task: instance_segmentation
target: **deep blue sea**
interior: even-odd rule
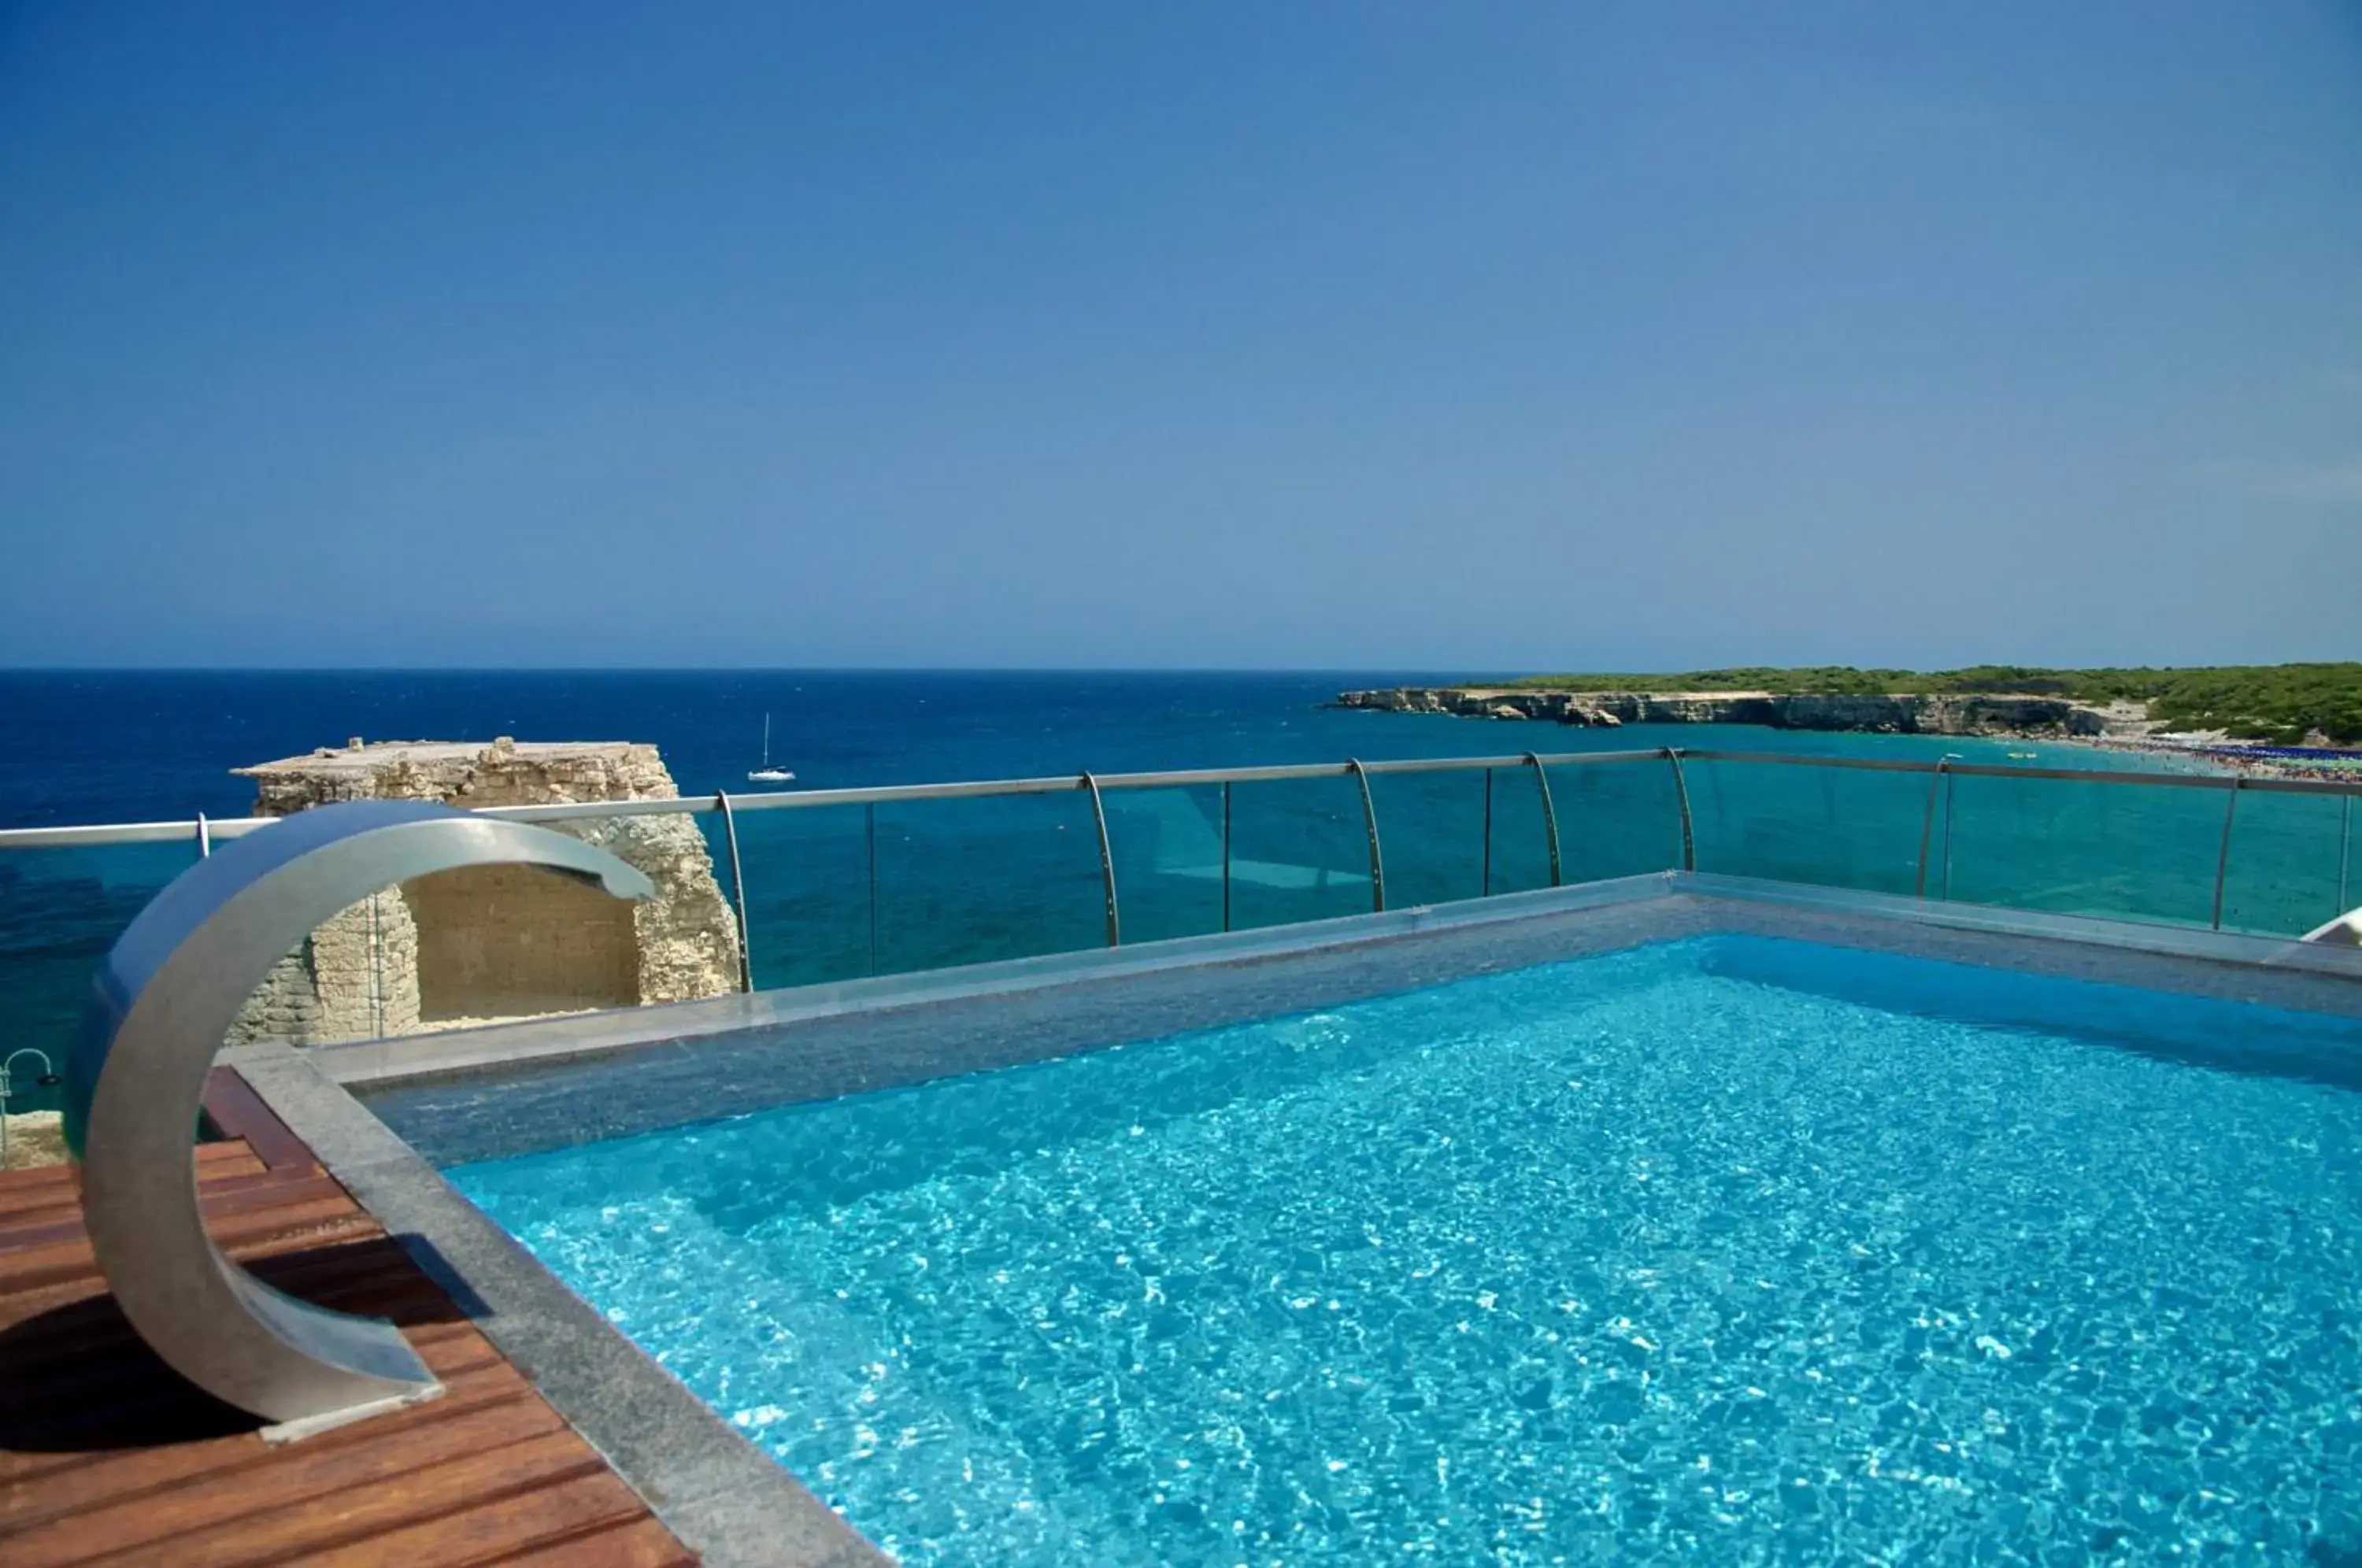
[[[683,794],[747,790],[770,714],[774,761],[797,772],[799,788],[1390,757],[1679,746],[2140,769],[2148,759],[2070,745],[1694,726],[1584,730],[1325,707],[1344,688],[1453,679],[1429,671],[1263,673],[801,671],[0,673],[0,826],[248,815],[253,794],[233,767],[363,739],[633,740],[658,745]],[[740,821],[754,979],[764,988],[1097,945],[1105,939],[1095,834],[1085,796],[1056,796],[747,813]],[[2224,810],[2215,791],[1966,778],[1945,787],[1927,871],[1932,896],[2202,924],[2209,920]],[[1359,794],[1343,777],[1286,783],[1110,792],[1107,800],[1126,942],[1359,912],[1374,902]],[[1693,761],[1687,767],[1700,868],[1908,894],[1915,888],[1930,787],[1925,776]],[[191,845],[0,852],[0,1042],[57,1049],[70,1037],[93,965],[145,900],[190,863]],[[1544,886],[1550,874],[1539,796],[1530,769],[1375,778],[1389,908]],[[2290,933],[2332,917],[2356,896],[2350,802],[2251,795],[2239,807],[2224,923]],[[1566,881],[1654,871],[1680,863],[1672,770],[1653,763],[1552,769]]]
[[[0,672],[0,826],[248,814],[253,790],[229,769],[360,737],[381,739],[635,740],[657,744],[683,793],[749,789],[744,775],[758,762],[765,713],[772,715],[774,757],[810,787],[1380,757],[1682,745],[1805,751],[1973,752],[1998,756],[2014,748],[1985,743],[1684,726],[1584,731],[1324,708],[1342,689],[1457,679],[1432,672],[434,671],[430,672]],[[2080,760],[2108,767],[2110,758],[2079,749]]]

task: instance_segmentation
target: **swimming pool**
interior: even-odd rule
[[[910,1563],[1449,1562],[2147,1560],[2180,1551],[2341,1559],[2361,1549],[2362,1020],[1732,931],[1705,931],[995,1069],[450,1166],[449,1180],[638,1344],[888,1551]]]

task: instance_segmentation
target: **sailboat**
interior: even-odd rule
[[[746,774],[751,782],[781,783],[793,781],[796,776],[791,770],[771,767],[770,757],[771,728],[771,715],[767,711],[765,717],[762,758],[762,767]]]

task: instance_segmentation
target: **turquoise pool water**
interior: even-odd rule
[[[2362,1552],[2362,1023],[1751,937],[1711,936],[1484,977],[1337,1010],[450,1172],[459,1187],[690,1386],[890,1551],[911,1564],[2152,1561],[2185,1557],[2351,1562]]]

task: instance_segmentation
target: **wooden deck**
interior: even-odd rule
[[[207,1110],[232,1140],[198,1148],[202,1203],[222,1248],[280,1289],[330,1307],[393,1319],[447,1388],[441,1399],[277,1448],[261,1440],[258,1421],[194,1390],[149,1353],[125,1322],[96,1273],[68,1171],[59,1168],[0,1173],[0,1562],[17,1568],[92,1563],[215,1564],[564,1564],[570,1568],[651,1568],[695,1562],[639,1498],[557,1414],[232,1072],[215,1071]]]

